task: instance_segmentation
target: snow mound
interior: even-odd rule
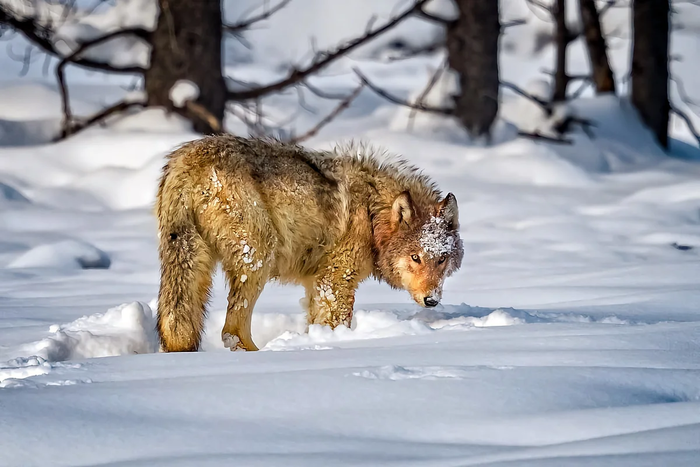
[[[259,313],[253,315],[253,338],[263,350],[273,351],[310,349],[315,350],[330,349],[330,343],[426,334],[443,330],[468,330],[477,327],[507,326],[541,321],[531,315],[522,311],[497,309],[491,310],[463,306],[455,314],[436,311],[414,313],[397,311],[363,310],[356,311],[351,329],[342,326],[332,330],[329,326],[311,325],[306,333],[306,314]],[[46,374],[53,368],[49,363],[78,359],[149,353],[159,351],[159,340],[156,329],[156,304],[133,302],[120,305],[105,312],[82,317],[70,323],[50,326],[48,337],[21,347],[18,354],[23,356],[2,368],[1,377],[17,379]],[[201,351],[226,351],[220,339],[220,332],[225,313],[216,313],[208,320]],[[24,363],[17,364],[22,358]]]
[[[60,130],[62,117],[60,94],[54,89],[46,85],[34,84],[4,85],[0,82],[0,100],[3,104],[0,108],[0,146],[22,146],[47,143],[57,136]],[[75,99],[72,103],[72,109],[74,113],[81,116],[93,113],[98,107],[83,102],[79,99]]]
[[[406,317],[398,312],[375,310],[369,311],[357,310],[354,315],[351,329],[341,325],[334,330],[327,326],[315,325],[309,326],[307,333],[287,331],[267,343],[262,350],[290,350],[331,348],[324,345],[340,342],[427,334],[436,331],[443,330],[465,330],[477,327],[507,326],[520,324],[524,324],[529,319],[524,319],[501,309],[497,309],[484,316],[470,316],[459,313],[426,313],[422,312]],[[523,313],[534,320],[537,320],[529,314]]]
[[[25,346],[24,352],[48,362],[58,362],[75,359],[102,357],[156,352],[158,348],[158,341],[155,329],[155,319],[150,307],[146,304],[139,302],[133,302],[110,309],[106,312],[82,317],[68,324],[50,326],[51,335],[39,341]]]
[[[11,186],[4,183],[0,182],[0,202],[6,201],[17,202],[29,202],[29,200],[24,196],[16,189]]]
[[[68,364],[56,362],[49,362],[44,358],[36,356],[25,358],[17,358],[0,365],[0,388],[8,388],[32,385],[27,383],[24,379],[50,374],[55,368],[80,368],[81,364]],[[47,383],[47,385],[67,385],[76,384],[78,381],[70,380],[65,380],[56,382]]]
[[[88,243],[75,240],[67,240],[55,243],[39,245],[24,253],[9,264],[7,268],[46,268],[69,269],[107,269],[111,266],[111,261],[108,255],[103,251]]]

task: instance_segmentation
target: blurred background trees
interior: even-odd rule
[[[557,46],[551,72],[551,93],[539,96],[501,79],[499,72],[499,44],[503,30],[512,27],[528,27],[528,18],[500,19],[498,0],[414,0],[400,3],[393,15],[382,22],[374,18],[364,28],[342,43],[323,51],[312,48],[311,58],[300,65],[286,64],[284,75],[268,84],[238,81],[226,76],[223,56],[225,39],[231,36],[245,45],[247,32],[272,17],[295,0],[261,1],[258,7],[229,24],[225,20],[224,2],[179,0],[97,1],[55,0],[0,0],[0,30],[4,34],[21,34],[39,51],[55,58],[57,83],[62,95],[65,116],[60,139],[134,107],[161,107],[190,119],[195,130],[204,134],[226,130],[224,122],[228,114],[245,121],[252,134],[274,134],[298,141],[304,138],[266,124],[261,102],[275,94],[300,87],[323,98],[338,100],[338,105],[306,134],[313,134],[348,107],[365,86],[384,97],[418,111],[436,113],[456,121],[471,138],[489,141],[498,113],[503,89],[530,100],[554,119],[552,134],[520,131],[522,136],[567,143],[566,133],[579,124],[591,135],[595,123],[580,119],[567,110],[567,103],[579,97],[586,86],[592,86],[597,94],[620,93],[619,83],[630,79],[628,97],[661,146],[668,146],[669,113],[675,112],[692,128],[692,120],[669,101],[669,27],[672,10],[669,0],[522,0],[534,15],[552,22],[552,37],[542,39]],[[445,61],[416,100],[391,95],[358,70],[359,86],[351,92],[330,94],[311,86],[308,79],[323,72],[330,64],[377,38],[409,18],[427,21],[438,26],[442,32],[432,42],[416,48],[402,43],[394,44],[394,60],[407,60],[422,54],[445,54]],[[135,75],[140,91],[89,117],[76,118],[71,109],[65,69],[75,66],[110,73]],[[615,76],[608,55],[608,44],[600,21],[612,8],[632,8],[633,45],[630,77]],[[570,75],[567,69],[567,47],[578,38],[584,40],[590,62],[590,74]],[[437,107],[423,101],[437,82],[449,75],[457,83],[449,99]],[[89,27],[84,19],[99,7],[114,12],[115,21]],[[191,83],[194,91],[183,97],[177,83]],[[137,15],[132,14],[135,4],[141,8]],[[230,103],[240,104],[235,112]]]

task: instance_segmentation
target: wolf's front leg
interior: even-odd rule
[[[316,324],[327,325],[333,328],[342,325],[349,327],[351,323],[356,289],[358,281],[356,272],[353,268],[337,265],[326,267],[322,272],[306,285],[306,298],[308,302],[308,324]]]

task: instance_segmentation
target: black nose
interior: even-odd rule
[[[425,297],[424,300],[425,305],[428,307],[434,307],[438,305],[438,300],[432,297]]]

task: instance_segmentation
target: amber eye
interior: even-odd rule
[[[416,254],[412,254],[411,257],[414,262],[419,263],[421,262],[420,257]]]
[[[441,264],[445,262],[447,258],[447,255],[443,254],[442,257],[441,255],[438,261],[438,264]]]

